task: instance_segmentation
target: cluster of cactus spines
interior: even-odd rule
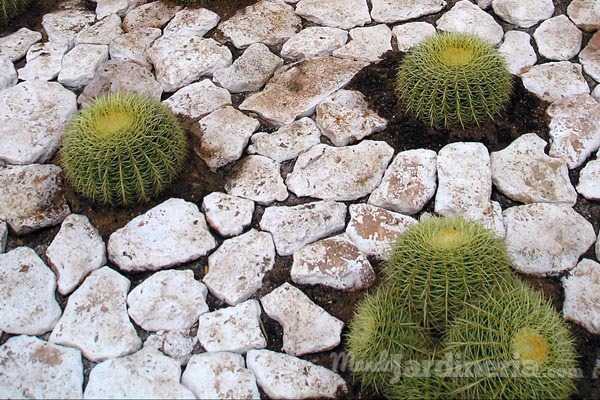
[[[497,116],[509,103],[512,93],[512,77],[506,66],[504,59],[497,49],[476,35],[464,33],[447,32],[432,36],[410,50],[407,54],[398,70],[396,78],[396,93],[403,107],[416,118],[433,127],[462,128],[478,125]]]
[[[64,137],[60,154],[66,178],[76,191],[95,202],[106,204],[127,206],[146,201],[164,191],[181,172],[188,153],[187,138],[176,116],[158,101],[151,98],[132,93],[109,93],[97,99],[94,103],[80,111],[71,122]]]
[[[28,7],[32,0],[0,0],[0,26],[4,26],[8,24],[13,18],[19,15]]]

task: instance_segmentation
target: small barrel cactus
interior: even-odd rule
[[[158,101],[132,93],[108,93],[80,111],[71,122],[63,139],[60,155],[66,178],[76,191],[95,202],[126,206],[145,201],[163,192],[181,172],[188,152],[186,134],[180,126],[176,116]]]
[[[396,93],[403,107],[418,119],[432,127],[461,128],[474,126],[493,118],[502,111],[510,100],[512,92],[512,76],[506,67],[504,59],[497,49],[476,35],[464,33],[442,33],[428,38],[408,52],[398,70],[396,78]]]
[[[19,15],[28,7],[32,0],[0,0],[0,26],[4,26],[8,24],[13,18]]]

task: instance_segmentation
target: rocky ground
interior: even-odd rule
[[[573,328],[581,355],[580,398],[598,396],[594,370],[600,351],[600,274],[598,233],[600,222],[600,103],[600,4],[593,0],[470,1],[414,0],[408,6],[385,0],[242,1],[183,8],[172,3],[100,0],[95,3],[76,1],[34,3],[40,16],[25,15],[4,30],[0,39],[0,165],[0,315],[0,393],[9,397],[94,398],[371,397],[335,359],[345,351],[345,334],[356,302],[376,284],[380,264],[386,260],[396,235],[429,214],[462,215],[483,224],[505,239],[516,271],[549,295]],[[179,115],[194,145],[185,173],[170,190],[150,203],[126,209],[95,205],[78,196],[63,180],[57,151],[65,126],[76,111],[104,92],[130,89],[158,99]],[[499,47],[515,80],[513,102],[498,120],[469,130],[435,130],[412,120],[396,105],[392,79],[405,51],[436,31],[471,31]]]

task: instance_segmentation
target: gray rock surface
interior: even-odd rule
[[[42,34],[24,27],[19,29],[15,32],[7,35],[0,38],[0,57],[7,57],[10,61],[14,62],[19,60],[25,56],[29,48],[34,44],[42,40]]]
[[[174,17],[175,13],[183,8],[173,3],[168,3],[160,1],[155,1],[140,5],[127,12],[123,20],[123,27],[126,32],[131,32],[143,28],[162,28]]]
[[[590,89],[582,74],[582,69],[581,65],[567,61],[561,61],[535,65],[521,75],[522,82],[526,89],[541,99],[548,102],[554,102],[571,95],[580,94],[590,94]]]
[[[133,61],[149,69],[152,67],[147,51],[155,40],[161,36],[162,32],[159,28],[143,28],[130,32],[126,33],[112,40],[109,47],[109,54],[112,61]]]
[[[372,6],[371,15],[374,21],[382,23],[392,23],[410,20],[429,15],[434,14],[442,10],[448,3],[443,0],[412,0],[399,2],[392,0],[372,0]]]
[[[219,15],[205,8],[188,8],[186,7],[176,13],[169,23],[164,27],[164,35],[175,34],[194,35],[202,37],[216,26],[220,20]]]
[[[474,34],[494,45],[498,45],[502,41],[504,34],[502,27],[496,22],[492,16],[468,0],[462,0],[457,2],[450,10],[445,13],[436,21],[437,29],[444,32],[461,32]]]
[[[576,188],[577,192],[587,199],[592,200],[600,200],[600,160],[596,159],[588,162],[580,172],[578,184]]]
[[[493,0],[492,5],[495,14],[507,22],[522,28],[528,28],[536,24],[541,20],[545,20],[553,16],[554,10],[554,5],[552,0],[533,0],[525,2],[517,0]]]
[[[593,0],[572,0],[567,8],[567,14],[572,21],[581,29],[588,31],[592,31],[600,29],[600,7],[597,1]]]
[[[225,184],[225,190],[228,194],[245,198],[252,200],[261,205],[268,205],[276,201],[284,201],[288,196],[288,192],[280,173],[280,164],[269,158],[258,155],[250,155],[240,160],[230,175]]]
[[[591,77],[597,82],[600,82],[600,32],[596,32],[590,39],[588,43],[585,47],[579,54],[579,62],[582,66],[585,73]]]
[[[62,59],[69,49],[68,44],[57,42],[36,43],[28,49],[26,58],[27,62],[24,67],[18,70],[19,79],[26,80],[38,79],[48,81],[57,78],[62,68]]]
[[[0,56],[0,91],[16,85],[18,80],[17,72],[13,63],[9,58],[4,56]]]
[[[347,44],[333,51],[332,55],[340,58],[371,62],[376,62],[380,61],[384,53],[392,50],[391,40],[392,38],[392,31],[385,23],[373,26],[353,28],[349,32],[350,39]]]
[[[536,30],[533,35],[537,44],[540,55],[550,60],[568,60],[574,57],[578,54],[581,47],[582,39],[582,33],[569,19],[566,15],[560,15],[542,22]]]
[[[93,79],[96,71],[101,64],[109,58],[108,45],[84,44],[79,44],[63,56],[61,71],[58,75],[58,82],[66,87],[74,89],[78,89],[84,86]]]
[[[203,198],[202,206],[202,210],[205,214],[207,223],[222,236],[227,237],[236,236],[242,233],[243,231],[251,222],[255,207],[254,201],[218,192],[213,192]]]
[[[281,57],[292,60],[298,60],[315,57],[331,55],[333,51],[345,45],[348,39],[348,32],[342,29],[329,27],[314,26],[305,28],[286,41],[283,45],[280,53]]]
[[[569,274],[561,279],[565,294],[565,299],[563,307],[563,315],[566,319],[574,322],[582,326],[593,334],[600,334],[600,264],[590,259],[582,259],[575,268],[571,270]]]
[[[320,25],[348,30],[358,26],[363,26],[371,22],[371,18],[366,0],[300,0],[296,6],[296,13],[305,19]]]
[[[193,83],[180,89],[167,99],[163,103],[176,114],[193,119],[204,117],[222,106],[231,105],[231,96],[228,91],[213,84],[210,79],[203,79],[198,82]]]

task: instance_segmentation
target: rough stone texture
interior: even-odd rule
[[[95,12],[98,19],[101,19],[113,13],[118,15],[121,17],[125,16],[132,9],[140,4],[137,0],[97,0],[96,4],[96,8]]]
[[[594,90],[593,89],[592,95],[599,103],[600,101],[600,83],[598,86],[597,84]]]
[[[205,213],[206,219],[211,228],[215,229],[221,236],[228,237],[239,235],[251,222],[255,207],[253,201],[219,192],[213,192],[203,198],[202,207],[202,211]]]
[[[163,331],[152,334],[148,338],[144,343],[144,348],[152,349],[172,358],[179,362],[180,365],[184,365],[188,363],[191,357],[195,346],[198,342],[194,329],[189,330]]]
[[[304,117],[280,128],[276,131],[271,133],[263,132],[255,133],[251,138],[251,143],[246,150],[250,154],[257,154],[268,157],[280,163],[286,161],[294,159],[300,154],[315,145],[320,143],[321,132],[314,121],[308,117]]]
[[[531,36],[525,32],[512,30],[505,33],[503,44],[499,47],[499,51],[503,56],[507,65],[507,69],[513,74],[519,76],[530,69],[537,61],[537,56],[534,49],[531,45]]]
[[[218,29],[227,40],[231,41],[236,48],[240,49],[245,48],[254,43],[262,43],[266,45],[277,45],[282,43],[291,37],[301,29],[301,20],[294,12],[294,8],[280,0],[261,0],[256,3],[247,7],[243,10],[237,12],[234,16],[219,24]]]
[[[25,56],[31,46],[42,40],[42,34],[24,27],[19,29],[15,32],[0,38],[0,57],[7,57],[10,61],[15,62],[19,60]]]
[[[380,208],[367,204],[354,204],[349,206],[350,216],[350,220],[346,229],[346,233],[364,255],[373,257],[380,260],[387,260],[390,256],[398,235],[417,222],[414,218]]]
[[[0,220],[0,253],[4,253],[6,251],[6,247],[8,238],[8,226],[6,222],[2,220]]]
[[[590,259],[582,259],[572,271],[566,276],[561,279],[565,294],[564,304],[562,309],[564,318],[574,322],[582,326],[593,334],[600,334],[600,264]]]
[[[74,41],[75,45],[82,44],[98,44],[109,45],[111,41],[123,33],[123,29],[121,27],[121,18],[115,14],[111,14],[94,24],[86,27],[77,34]]]
[[[6,221],[11,230],[18,235],[24,235],[43,228],[60,224],[70,213],[69,207],[63,195],[60,175],[61,171],[60,167],[53,165],[34,165],[6,167],[0,168],[0,214],[0,220]]]
[[[506,230],[505,242],[513,265],[518,271],[526,274],[543,275],[555,275],[575,267],[580,256],[584,253],[594,244],[596,237],[592,224],[568,206],[545,203],[532,204],[507,208],[503,213]]]
[[[251,155],[244,158],[238,162],[225,184],[225,190],[228,194],[245,198],[252,200],[262,205],[268,205],[276,201],[284,201],[289,195],[280,173],[280,164],[269,158],[258,155]]]
[[[372,6],[371,15],[374,21],[382,23],[392,23],[414,19],[436,13],[440,11],[447,5],[446,1],[440,0],[410,0],[406,1],[384,0],[372,0]]]
[[[211,352],[207,353],[197,354],[192,357],[181,379],[182,383],[190,389],[198,399],[260,399],[260,395],[253,372],[245,367],[244,358],[240,354],[225,352]]]
[[[50,265],[57,275],[58,285],[58,291],[63,295],[67,295],[77,287],[90,272],[100,268],[106,264],[106,251],[104,242],[96,229],[84,215],[71,214],[63,221],[60,230],[46,250],[46,255]]]
[[[4,56],[0,56],[0,91],[16,85],[18,80],[17,73],[15,69],[14,64],[8,58]]]
[[[524,2],[519,0],[493,0],[492,5],[495,14],[507,22],[522,28],[528,28],[536,24],[541,20],[545,20],[553,16],[554,10],[554,5],[552,0],[532,0]]]
[[[42,25],[46,33],[49,42],[58,42],[67,44],[69,48],[73,47],[75,38],[80,31],[94,23],[96,17],[95,13],[81,7],[77,6],[71,9],[60,9],[44,15],[42,19]]]
[[[212,295],[230,305],[236,305],[246,300],[262,287],[262,281],[266,273],[272,270],[275,260],[275,248],[270,234],[252,229],[246,233],[224,241],[222,245],[208,257],[208,273],[204,276],[203,281],[210,290]]]
[[[55,82],[33,80],[19,83],[15,86],[0,92],[0,163],[21,164],[44,163],[52,157],[58,148],[66,124],[76,112],[77,107],[75,94]]]
[[[503,150],[491,153],[492,182],[500,192],[512,199],[524,203],[544,202],[553,203],[562,203],[567,205],[574,206],[577,199],[577,194],[569,179],[568,169],[565,161],[557,158],[547,156],[544,152],[547,143],[533,132],[519,137]]]
[[[110,43],[109,52],[111,60],[128,61],[132,61],[150,69],[152,67],[147,51],[155,40],[161,36],[162,32],[159,28],[143,28],[119,36]]]
[[[141,347],[141,341],[128,317],[126,307],[126,295],[130,285],[130,281],[122,275],[106,266],[91,273],[77,290],[71,294],[63,314],[50,335],[49,341],[55,343],[78,348],[89,361],[98,361],[114,358],[133,353]]]
[[[367,203],[401,213],[410,215],[418,213],[431,199],[435,193],[437,186],[437,155],[434,151],[426,149],[416,149],[399,152],[385,172],[380,185],[370,195]]]
[[[363,26],[371,22],[371,18],[366,0],[300,0],[296,6],[296,13],[302,17],[316,24],[348,30],[357,26]]]
[[[350,59],[371,62],[377,62],[381,60],[382,55],[388,51],[392,50],[391,42],[392,36],[392,31],[387,25],[383,24],[378,25],[351,29],[349,33],[350,41],[342,47],[333,51],[333,55],[340,58]]]
[[[21,335],[9,338],[0,348],[0,365],[2,365],[2,372],[0,376],[0,393],[8,398],[54,398],[59,399],[82,398],[83,374],[83,367],[81,353],[75,349],[52,344],[34,337]]]
[[[542,22],[533,35],[536,41],[540,55],[551,60],[569,60],[578,54],[581,47],[582,39],[582,33],[569,19],[566,15],[560,15]]]
[[[338,391],[346,392],[346,382],[337,374],[325,368],[290,355],[275,352],[268,350],[250,350],[246,356],[247,367],[253,371],[259,385],[270,398],[288,398],[292,399],[315,398],[335,398]],[[300,375],[304,379],[297,379]]]
[[[548,126],[551,142],[549,153],[551,156],[564,159],[571,170],[583,164],[588,157],[600,147],[600,103],[588,94],[567,97],[557,101],[547,108],[546,113],[551,119]]]
[[[62,59],[69,49],[66,43],[45,42],[47,43],[39,43],[35,44],[29,48],[26,58],[27,62],[24,67],[18,70],[19,79],[26,80],[39,79],[47,81],[57,78],[62,68]]]
[[[594,79],[595,81],[600,82],[600,32],[596,32],[590,39],[587,45],[579,54],[579,61],[582,66],[585,73]]]
[[[592,200],[600,200],[600,160],[594,160],[588,162],[580,172],[579,178],[579,182],[576,188],[578,193],[587,199]]]
[[[328,96],[348,84],[354,75],[364,67],[367,63],[352,60],[348,60],[331,57],[317,57],[289,65],[284,66],[275,72],[274,76],[267,84],[264,90],[245,99],[239,107],[241,109],[255,112],[270,123],[279,126],[292,123],[297,117],[309,116],[314,112],[316,105]]]
[[[576,94],[590,94],[590,89],[582,74],[582,68],[580,64],[573,63],[565,61],[535,65],[526,72],[521,75],[522,82],[526,89],[541,99],[551,103],[559,100],[565,97]]]
[[[271,233],[278,253],[282,256],[289,256],[307,244],[345,229],[346,205],[331,201],[320,201],[296,206],[274,206],[266,209],[260,221],[260,228]]]
[[[286,282],[260,299],[263,308],[268,316],[278,322],[283,327],[283,351],[289,354],[297,356],[329,350],[337,346],[341,341],[341,333],[344,323],[340,320],[332,316],[314,302],[299,289]]]
[[[184,8],[176,13],[172,20],[168,23],[164,29],[164,35],[175,34],[194,35],[202,37],[219,23],[220,19],[219,15],[205,8]]]
[[[374,133],[384,130],[387,126],[387,120],[379,116],[375,111],[371,110],[362,93],[358,91],[342,89],[334,93],[321,102],[316,108],[316,123],[324,136],[328,137],[335,146],[345,146],[352,142],[358,141]]]
[[[492,16],[468,0],[460,0],[450,10],[446,12],[436,21],[437,29],[441,31],[454,32],[462,32],[474,34],[489,42],[493,45],[497,45],[502,41],[504,34],[502,27],[496,22]]]
[[[61,310],[55,298],[56,278],[50,269],[45,265],[43,261],[32,249],[25,247],[19,247],[4,254],[0,254],[0,293],[2,293],[2,302],[0,302],[0,329],[5,332],[17,334],[40,335],[52,330],[61,316]]]
[[[145,4],[143,4],[133,9],[127,13],[123,20],[123,27],[126,32],[131,32],[143,28],[163,28],[182,7],[175,4],[161,1],[155,1]]]
[[[178,330],[188,329],[195,323],[200,315],[209,311],[206,303],[207,289],[202,283],[194,279],[194,274],[192,270],[168,270],[157,272],[146,279],[129,293],[127,297],[128,313],[138,326],[147,331]]]
[[[393,39],[395,40],[398,51],[403,52],[408,52],[410,49],[424,40],[436,34],[436,28],[432,24],[425,22],[410,22],[402,24],[393,27],[392,32]]]
[[[214,111],[199,121],[199,131],[194,133],[197,140],[194,146],[194,150],[199,157],[206,162],[207,166],[213,171],[230,163],[239,159],[242,155],[243,151],[247,145],[250,138],[260,125],[259,121],[244,114],[231,106],[225,106]]]
[[[260,326],[260,322],[261,308],[257,300],[249,300],[232,307],[222,308],[216,311],[201,315],[199,319],[198,336],[199,341],[206,351],[210,352],[225,351],[243,354],[252,349],[261,349],[266,347],[267,343]]]
[[[81,88],[91,81],[94,76],[96,71],[101,64],[109,58],[108,45],[79,44],[66,54],[63,57],[61,70],[58,76],[58,82],[69,88],[76,89]]]
[[[581,29],[588,31],[592,31],[600,29],[600,3],[595,0],[572,0],[567,8],[567,13],[570,19]]]
[[[111,234],[107,247],[109,260],[125,271],[153,271],[194,260],[206,254],[216,246],[216,242],[209,231],[204,216],[195,204],[176,198],[171,198],[133,219],[123,227]],[[177,252],[172,251],[177,248]]]
[[[309,196],[329,200],[345,201],[358,199],[371,193],[380,183],[385,170],[393,155],[393,149],[384,142],[364,140],[357,145],[338,148],[322,144],[317,145],[299,156],[294,166],[292,173],[288,175],[286,182],[288,188],[298,196]]]
[[[228,91],[213,84],[210,79],[204,79],[200,81],[184,87],[180,89],[167,99],[163,103],[175,113],[188,118],[194,119],[203,117],[221,107],[227,105],[231,105],[231,95]]]
[[[342,29],[337,28],[316,26],[306,28],[297,33],[284,43],[280,53],[281,57],[291,60],[299,60],[303,59],[330,55],[335,50],[345,45],[348,39],[348,32]]]

